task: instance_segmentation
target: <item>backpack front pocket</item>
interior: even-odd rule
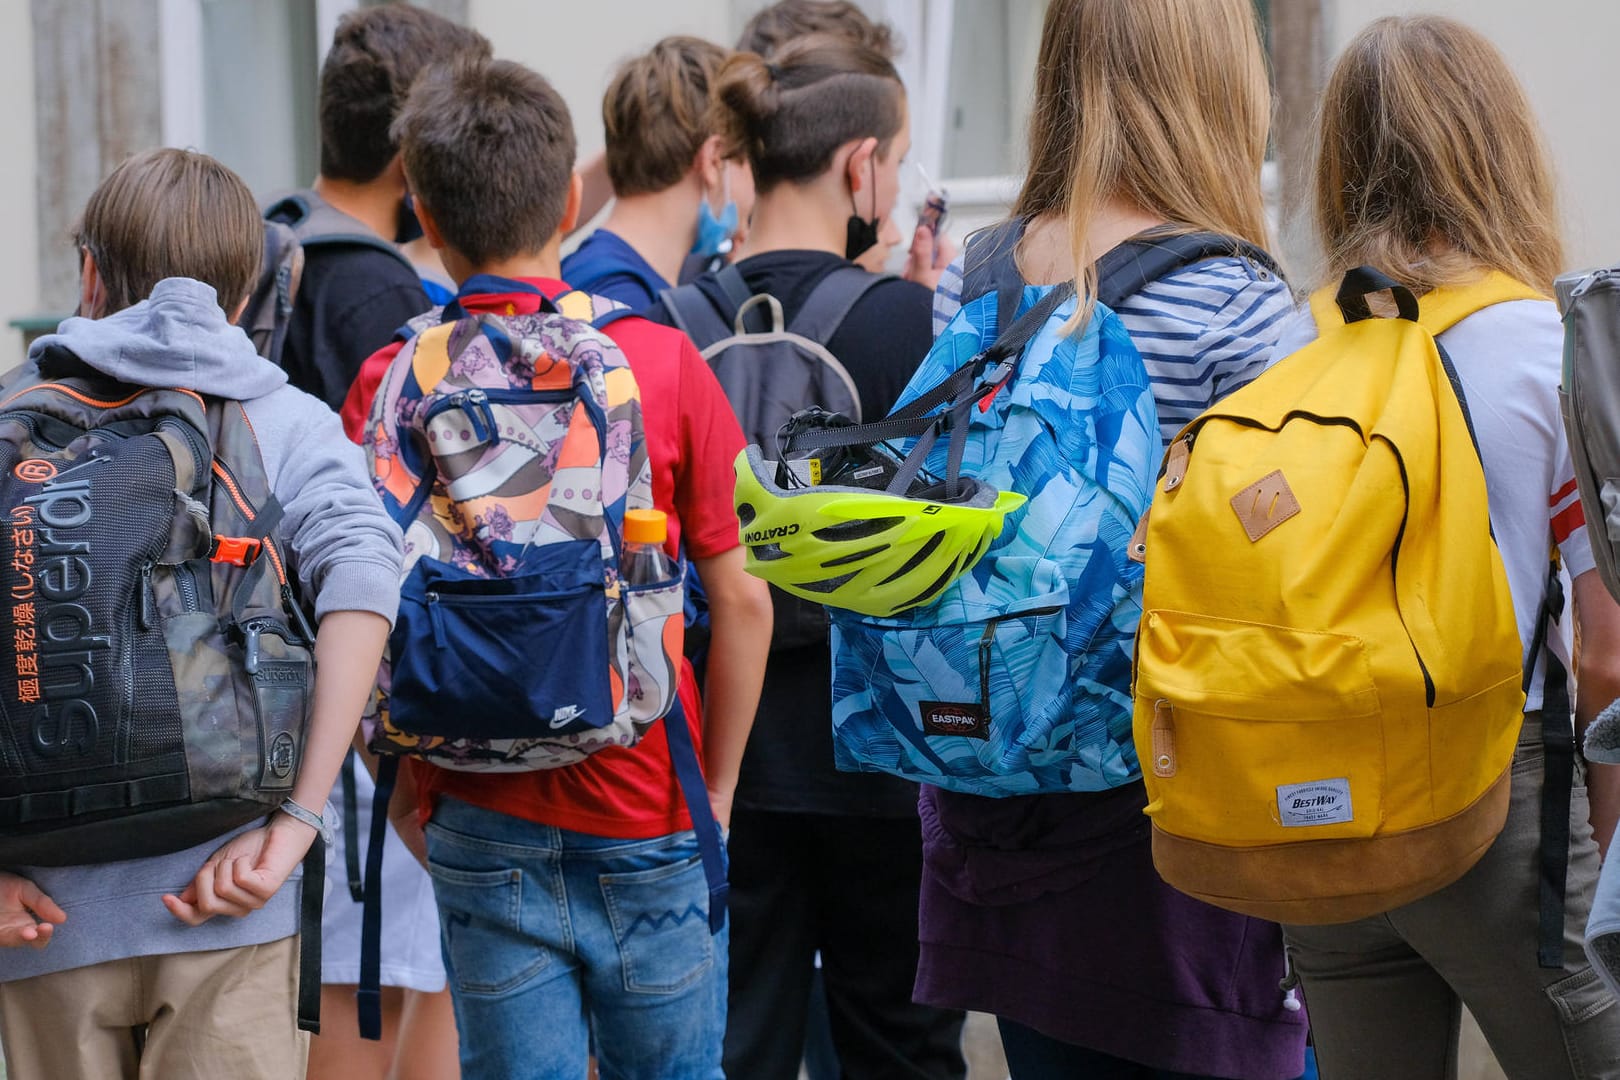
[[[506,578],[473,577],[443,562],[421,558],[402,588],[400,610],[390,642],[391,665],[390,723],[404,733],[479,740],[563,737],[609,726],[615,717],[610,676],[608,614],[598,542],[578,541],[538,548],[545,556],[530,573]]]
[[[1226,620],[1177,611],[1155,610],[1145,616],[1138,645],[1136,739],[1149,773],[1150,813],[1160,828],[1179,836],[1227,844],[1258,845],[1298,840],[1368,837],[1376,832],[1384,816],[1385,762],[1381,708],[1364,641],[1354,636]]]

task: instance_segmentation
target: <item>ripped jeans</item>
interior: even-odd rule
[[[609,839],[536,824],[445,797],[425,829],[445,959],[460,1037],[463,1079],[582,1077],[593,1046],[601,1080],[716,1080],[720,1077],[727,988],[727,930],[711,936],[708,926],[708,890],[694,834],[689,831],[645,840]]]

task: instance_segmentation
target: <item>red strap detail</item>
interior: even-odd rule
[[[251,566],[262,555],[263,545],[261,540],[249,538],[215,536],[209,555],[210,561],[244,567]]]

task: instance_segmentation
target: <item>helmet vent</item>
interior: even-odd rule
[[[855,576],[855,571],[822,581],[796,583],[795,587],[805,591],[824,594],[834,592],[848,582]]]
[[[820,564],[823,568],[833,568],[863,561],[888,549],[891,545],[884,543],[852,553],[844,555],[825,561]]]
[[[816,539],[831,542],[843,542],[864,539],[902,524],[904,519],[897,516],[888,516],[857,520],[827,526],[814,530],[812,534]]]
[[[880,586],[890,584],[908,575],[924,562],[942,543],[945,538],[945,532],[936,532],[899,568],[886,578],[876,584]]]

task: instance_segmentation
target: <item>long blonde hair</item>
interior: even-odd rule
[[[1491,268],[1549,292],[1563,261],[1554,177],[1531,107],[1502,54],[1482,35],[1463,24],[1440,16],[1380,18],[1357,35],[1337,62],[1324,93],[1318,127],[1315,188],[1316,223],[1331,277],[1360,265],[1372,265],[1419,292],[1472,279]]]
[[[1214,231],[1264,247],[1267,231],[1260,180],[1272,114],[1270,86],[1252,0],[1054,0],[1047,9],[1037,65],[1036,90],[1029,131],[1029,170],[1013,211],[1018,218],[1065,214],[1084,293],[1090,294],[1093,274],[1082,255],[1092,217],[1105,200],[1116,197],[1168,222],[1177,231]]]

